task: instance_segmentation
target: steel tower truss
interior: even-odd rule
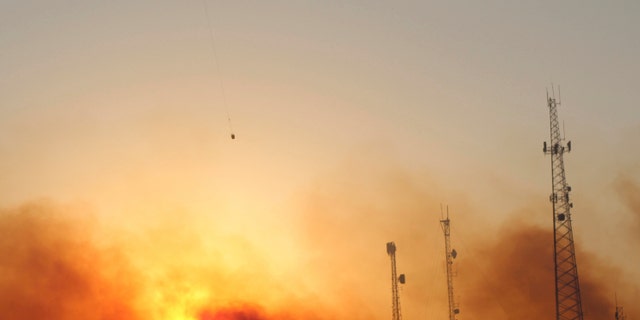
[[[618,320],[626,320],[626,317],[623,310],[623,307],[619,306],[616,306],[615,315],[615,319]]]
[[[556,320],[583,320],[583,315],[577,265],[575,251],[570,210],[573,206],[569,195],[572,188],[566,183],[563,154],[571,151],[571,142],[564,143],[564,137],[561,137],[557,111],[557,106],[561,103],[555,99],[555,93],[552,98],[547,95],[547,101],[550,117],[550,144],[544,143],[544,153],[551,155],[552,191],[550,198],[553,207],[554,241],[555,286],[556,300]]]
[[[616,293],[615,300],[615,320],[626,320],[626,317],[624,313],[623,307],[618,305],[617,299],[617,295]]]
[[[392,275],[391,273],[392,287],[392,320],[401,320],[400,303],[399,298],[398,285],[399,279],[397,275],[396,264],[396,258],[395,254],[396,250],[395,242],[390,242],[386,244],[387,252],[390,257],[391,261],[391,267]],[[404,282],[404,275],[401,275],[402,279],[401,282]]]
[[[459,309],[455,306],[453,287],[453,272],[452,270],[453,260],[457,254],[456,254],[455,250],[451,250],[450,237],[450,221],[448,215],[446,219],[440,221],[444,233],[445,241],[446,270],[447,278],[448,299],[449,307],[449,320],[456,320],[456,316],[459,312]]]

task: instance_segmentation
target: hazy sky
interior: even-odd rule
[[[544,101],[552,83],[561,87],[563,103],[558,112],[574,148],[565,160],[568,182],[573,186],[575,233],[583,249],[598,254],[634,277],[637,300],[640,266],[638,239],[628,240],[640,230],[627,227],[639,223],[615,186],[640,184],[640,91],[638,87],[640,71],[640,4],[636,1],[394,1],[207,1],[212,29],[208,27],[203,1],[138,0],[134,1],[26,1],[0,0],[0,206],[10,208],[45,197],[59,203],[84,203],[107,224],[133,229],[178,212],[189,212],[195,228],[209,235],[207,223],[215,221],[215,232],[247,239],[262,252],[269,246],[290,246],[274,264],[293,272],[300,257],[292,243],[302,230],[295,222],[309,194],[338,192],[349,185],[363,202],[391,196],[379,190],[368,191],[385,172],[403,172],[425,191],[430,201],[424,207],[428,229],[437,231],[441,203],[449,204],[453,212],[465,210],[470,222],[459,230],[477,235],[496,228],[527,208],[533,208],[530,222],[550,227],[550,161],[542,152],[542,142],[549,139],[548,110]],[[370,246],[385,261],[384,238]],[[227,111],[238,139],[230,140]],[[350,221],[349,209],[334,216]],[[408,302],[407,313],[423,307]],[[442,242],[435,242],[432,250],[441,250]],[[379,300],[388,301],[385,290]],[[351,173],[358,182],[349,183]]]

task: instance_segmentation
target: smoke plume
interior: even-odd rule
[[[418,179],[408,172],[382,166],[349,168],[348,174],[329,175],[295,199],[286,218],[291,224],[266,234],[285,233],[288,240],[282,248],[256,247],[250,235],[231,237],[220,235],[214,228],[208,229],[207,239],[196,233],[197,220],[191,221],[183,215],[157,227],[144,226],[135,234],[107,229],[83,210],[45,202],[36,202],[0,211],[0,253],[3,257],[0,267],[0,319],[47,319],[200,320],[387,319],[391,313],[390,266],[384,243],[396,241],[398,272],[406,274],[407,282],[400,289],[403,316],[408,319],[446,317],[447,307],[443,235],[440,226],[440,199],[445,197],[457,199],[452,213],[452,242],[459,254],[455,262],[457,296],[461,311],[459,320],[502,319],[536,320],[554,318],[553,230],[524,218],[547,212],[547,208],[526,209],[513,214],[513,218],[498,227],[482,220],[482,214],[457,193],[445,190],[425,177]],[[637,297],[638,284],[625,278],[623,269],[586,250],[576,243],[584,311],[587,319],[612,319],[614,291],[621,297]],[[631,184],[621,189],[633,191],[622,195],[628,206],[637,212],[637,185]],[[638,305],[624,305],[629,319],[639,314]]]
[[[635,235],[639,246],[640,244],[640,186],[636,182],[625,176],[620,176],[615,183],[615,188],[623,203],[629,210],[631,214],[631,220],[629,226],[629,230],[631,234]]]
[[[0,211],[0,254],[3,258],[0,267],[0,319],[119,319],[128,320],[141,319],[139,312],[135,306],[138,290],[136,283],[138,276],[129,266],[125,258],[117,251],[98,248],[93,242],[91,235],[91,221],[71,221],[67,215],[45,203],[33,203],[17,209]]]
[[[145,233],[146,237],[128,236],[122,238],[139,243],[124,244],[104,236],[107,232],[86,212],[43,201],[26,204],[18,208],[1,210],[0,215],[0,253],[3,258],[0,264],[0,319],[52,319],[56,320],[89,319],[146,320],[152,319],[183,320],[259,320],[282,319],[325,319],[334,317],[330,311],[323,312],[325,317],[315,316],[320,303],[308,306],[301,297],[290,295],[288,289],[277,285],[277,280],[264,270],[268,269],[259,254],[252,251],[251,246],[241,241],[226,240],[235,251],[248,253],[238,255],[251,267],[244,269],[237,265],[231,266],[220,260],[226,254],[214,253],[198,243],[198,239],[175,227],[167,227],[160,235],[151,230]]]
[[[465,261],[458,281],[466,289],[463,301],[465,319],[483,319],[492,318],[529,320],[551,318],[555,313],[553,245],[553,232],[549,229],[523,223],[514,222],[508,224],[496,232],[496,239],[490,243],[480,243],[474,250],[478,251],[474,261]],[[580,250],[580,244],[576,244],[580,286],[581,290],[583,311],[587,319],[608,319],[612,317],[614,304],[613,300],[614,286],[617,281],[616,276],[622,272],[617,268],[604,264],[596,255]]]
[[[357,319],[382,319],[390,316],[391,297],[389,260],[384,251],[384,242],[395,241],[398,248],[397,254],[398,272],[407,274],[407,284],[401,287],[401,301],[403,316],[407,318],[446,318],[447,306],[443,235],[438,223],[440,219],[438,197],[452,194],[432,182],[420,183],[412,176],[401,170],[373,168],[349,168],[348,173],[337,174],[320,182],[307,196],[304,206],[303,230],[309,247],[313,250],[310,273],[323,280],[324,292],[350,297],[363,313],[355,315]],[[539,226],[533,217],[550,214],[547,206],[529,206],[511,213],[511,218],[497,226],[482,220],[483,213],[466,204],[464,196],[454,196],[457,202],[452,213],[452,241],[459,254],[454,264],[456,296],[461,312],[457,319],[509,319],[532,320],[555,318],[555,299],[553,245],[553,231],[550,225]],[[624,269],[587,250],[577,241],[576,246],[583,310],[586,319],[612,319],[614,310],[614,295],[630,297],[637,296],[638,284],[626,278]],[[629,318],[640,313],[636,305],[626,305],[625,310]],[[522,203],[539,202],[524,195]],[[334,281],[337,285],[327,286]]]

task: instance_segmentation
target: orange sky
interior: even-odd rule
[[[474,319],[473,312],[509,320],[499,288],[467,274],[489,274],[499,268],[477,252],[489,252],[550,226],[549,159],[542,154],[542,142],[549,138],[545,90],[553,83],[561,85],[563,104],[558,111],[574,150],[566,156],[567,178],[573,188],[574,222],[581,271],[608,300],[617,289],[619,301],[630,309],[640,296],[640,211],[636,200],[640,177],[640,154],[635,146],[640,135],[639,92],[635,88],[640,50],[636,3],[539,3],[535,4],[407,2],[247,3],[208,1],[219,67],[215,65],[203,2],[145,1],[13,2],[0,3],[0,202],[2,229],[43,232],[43,238],[29,238],[21,231],[3,240],[3,249],[13,253],[23,238],[26,248],[36,248],[56,259],[57,243],[70,254],[61,262],[87,261],[78,275],[91,287],[126,305],[132,319],[178,319],[215,318],[215,310],[251,309],[255,318],[382,319],[389,317],[388,259],[383,244],[394,240],[398,246],[398,263],[409,279],[402,292],[403,312],[407,319],[444,316],[445,287],[442,236],[439,224],[441,202],[451,206],[454,246],[460,248],[459,292],[463,319]],[[34,263],[24,255],[4,271],[0,289],[12,286],[39,288],[11,272]],[[60,308],[60,320],[84,314],[80,307]],[[16,297],[30,297],[28,290],[18,295],[1,295],[0,305],[11,304]],[[229,111],[237,139],[231,141],[225,109]],[[592,276],[604,270],[617,277]],[[226,107],[220,88],[221,81],[226,89]],[[97,307],[90,299],[77,305]],[[67,233],[57,230],[59,224],[74,231]],[[477,307],[495,302],[494,310]],[[491,298],[482,301],[478,289]]]

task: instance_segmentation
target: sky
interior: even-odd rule
[[[149,1],[26,1],[0,0],[0,228],[7,231],[0,250],[17,258],[0,273],[0,306],[17,305],[7,316],[29,319],[40,311],[58,315],[56,319],[92,318],[88,310],[104,310],[102,317],[126,319],[239,319],[241,312],[254,312],[250,319],[385,319],[390,315],[389,261],[383,249],[388,240],[398,245],[398,268],[407,272],[407,283],[400,292],[404,318],[445,317],[446,311],[443,238],[439,223],[443,206],[449,205],[453,244],[460,254],[455,282],[462,319],[527,319],[513,310],[547,310],[554,293],[536,285],[550,273],[535,273],[526,261],[541,260],[540,270],[548,269],[548,245],[551,234],[550,158],[542,153],[542,143],[549,140],[547,93],[561,96],[560,119],[574,150],[565,157],[567,179],[573,190],[573,218],[579,267],[591,320],[612,314],[614,293],[631,318],[640,316],[640,310],[631,303],[640,299],[640,121],[638,79],[640,72],[640,4],[632,1],[491,2],[456,1]],[[57,264],[67,265],[83,286],[68,288]],[[31,291],[51,292],[57,299],[42,301]],[[525,280],[508,274],[531,272]],[[35,284],[29,272],[41,275]]]

